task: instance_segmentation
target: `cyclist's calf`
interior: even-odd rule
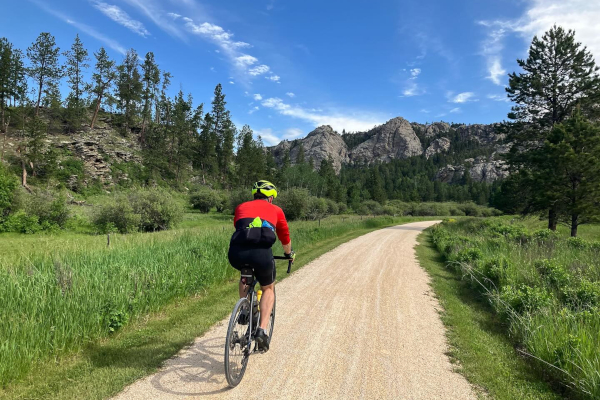
[[[275,295],[274,290],[275,283],[268,285],[261,285],[262,295],[260,302],[260,327],[266,330],[270,318],[271,312],[273,308]]]

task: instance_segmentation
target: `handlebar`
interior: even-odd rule
[[[273,258],[276,260],[288,260],[288,266],[287,271],[288,275],[291,271],[291,268],[294,260],[283,256],[274,256]]]

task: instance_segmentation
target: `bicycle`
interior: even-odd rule
[[[249,358],[251,354],[258,351],[258,345],[254,340],[256,332],[260,319],[260,308],[259,303],[262,290],[255,291],[255,287],[258,282],[249,266],[241,271],[242,278],[245,278],[248,283],[248,293],[246,297],[239,299],[234,307],[230,319],[226,338],[224,359],[226,380],[231,388],[235,387],[241,382],[247,366]],[[269,345],[272,338],[275,316],[275,298],[270,318],[266,331],[269,338]],[[278,256],[273,256],[275,260],[289,260],[287,273],[291,273],[291,268],[293,261],[285,257]],[[248,318],[240,323],[240,314],[245,314]]]

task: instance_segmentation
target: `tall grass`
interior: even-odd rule
[[[237,277],[238,273],[228,265],[226,254],[232,229],[231,221],[208,217],[195,227],[149,234],[113,235],[108,248],[105,236],[71,235],[37,237],[37,241],[15,236],[7,236],[6,252],[0,254],[0,387],[25,375],[34,363],[60,357],[114,332],[133,319],[154,311],[177,298],[202,294],[206,288]],[[409,219],[344,217],[333,217],[322,221],[298,222],[291,224],[292,237],[295,250],[301,255],[306,245],[338,236],[354,230],[378,227]]]
[[[497,312],[506,318],[510,334],[520,345],[519,351],[530,358],[548,374],[584,398],[600,399],[600,242],[576,238],[568,238],[545,229],[532,230],[519,223],[511,223],[505,219],[448,221],[433,230],[434,242],[452,266],[472,280],[474,288],[488,295]]]

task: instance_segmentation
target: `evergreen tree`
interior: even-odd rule
[[[37,88],[38,96],[36,104],[36,115],[39,115],[39,107],[41,103],[42,95],[49,84],[56,84],[62,76],[62,72],[58,58],[61,50],[56,46],[54,37],[47,32],[43,32],[38,37],[34,43],[27,49],[27,55],[30,61],[31,65],[27,70],[28,74],[36,84]]]
[[[123,63],[117,67],[118,71],[117,86],[117,105],[123,114],[123,121],[124,133],[128,134],[131,128],[135,124],[135,120],[138,114],[138,105],[141,100],[143,87],[139,70],[139,61],[137,52],[131,48],[127,53]]]
[[[88,62],[89,60],[88,54],[77,34],[75,40],[70,50],[64,53],[67,60],[66,65],[66,71],[67,81],[71,90],[67,98],[67,121],[69,124],[69,130],[73,131],[80,128],[85,107],[85,103],[83,99],[83,95],[86,90],[86,85],[83,80],[83,75],[85,71],[89,66]]]
[[[0,38],[0,111],[1,117],[0,132],[6,132],[7,123],[5,123],[6,117],[6,109],[14,90],[12,79],[13,55],[13,48],[11,43],[5,38]]]
[[[298,146],[298,151],[296,159],[296,164],[304,164],[305,162],[305,151],[302,142],[300,142]]]
[[[152,52],[148,52],[145,57],[144,63],[142,64],[143,78],[143,99],[142,122],[142,127],[140,140],[143,146],[145,141],[144,136],[147,122],[152,120],[151,111],[152,113],[152,103],[155,99],[156,88],[157,88],[160,82],[160,71],[156,63]]]
[[[233,159],[233,146],[235,139],[235,127],[230,119],[230,114],[226,107],[225,94],[222,93],[222,85],[218,84],[215,89],[212,104],[211,118],[213,123],[212,129],[218,140],[216,149],[221,176],[221,181],[224,182],[228,174],[229,168]]]
[[[598,220],[600,216],[600,128],[585,119],[577,109],[573,117],[560,124],[556,125],[546,141],[544,154],[549,161],[554,166],[552,180],[560,202],[559,212],[571,228],[571,236],[577,236],[578,226],[587,223]]]
[[[507,90],[508,96],[515,104],[508,117],[516,122],[508,126],[510,141],[514,143],[511,153],[506,157],[514,174],[528,170],[532,172],[529,176],[535,178],[534,186],[522,190],[532,190],[531,203],[522,207],[530,212],[548,210],[548,227],[555,231],[558,218],[559,199],[551,184],[552,172],[551,164],[540,152],[540,145],[547,137],[553,125],[564,121],[573,111],[578,104],[585,115],[592,115],[597,109],[596,105],[600,99],[600,80],[592,54],[575,40],[573,31],[554,26],[539,39],[536,35],[533,39],[527,60],[517,60],[524,73],[511,73]],[[532,184],[526,178],[519,182]]]
[[[242,129],[237,138],[237,146],[238,148],[236,157],[237,171],[238,169],[237,177],[238,184],[243,187],[248,187],[254,182],[260,180],[265,170],[265,166],[266,162],[262,142],[254,140],[253,132],[249,126],[245,125]]]
[[[96,59],[95,71],[92,76],[93,83],[90,91],[96,96],[95,104],[96,103],[94,112],[90,126],[93,129],[102,103],[109,94],[114,81],[117,77],[117,72],[115,68],[115,62],[111,60],[103,47],[101,47],[97,53],[93,53]]]

